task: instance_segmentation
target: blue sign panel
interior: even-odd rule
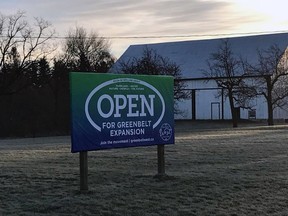
[[[164,144],[174,144],[174,138],[173,85],[173,77],[167,76],[157,76],[101,74],[85,73],[70,73],[72,125],[72,147],[71,151],[75,152],[115,148],[153,145]]]

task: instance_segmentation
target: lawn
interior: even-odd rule
[[[207,215],[288,215],[288,125],[279,125],[274,127],[260,126],[242,127],[238,128],[196,129],[177,130],[175,145],[169,145],[165,146],[166,173],[168,177],[164,179],[153,178],[157,172],[157,146],[88,152],[89,174],[89,191],[85,193],[79,193],[79,154],[70,153],[70,137],[56,137],[13,139],[0,139],[0,215],[114,215],[140,216]]]

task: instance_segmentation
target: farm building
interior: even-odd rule
[[[132,58],[140,58],[144,49],[153,49],[160,55],[169,59],[180,67],[182,74],[181,82],[185,82],[185,91],[191,95],[191,97],[177,102],[180,113],[175,115],[175,119],[209,120],[224,119],[232,119],[228,98],[224,97],[215,80],[208,77],[204,72],[210,70],[207,61],[211,55],[219,50],[219,46],[223,43],[223,38],[221,39],[197,40],[174,42],[168,42],[151,44],[131,45],[123,54],[113,66],[110,73],[119,73],[120,62],[126,62]],[[251,36],[235,37],[228,38],[233,54],[247,60],[251,64],[256,64],[258,60],[258,50],[266,50],[273,45],[278,46],[282,52],[286,51],[288,44],[288,33],[280,33],[278,34],[271,34]],[[263,96],[258,96],[252,100],[251,109],[238,108],[238,118],[245,119],[267,119],[268,113],[267,106],[267,102]],[[274,119],[288,119],[288,110],[286,107],[278,108],[273,109]]]

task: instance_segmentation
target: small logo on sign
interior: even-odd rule
[[[162,124],[162,125],[159,131],[160,135],[160,137],[161,137],[163,141],[169,141],[172,135],[172,130],[171,126],[167,123],[166,123]]]

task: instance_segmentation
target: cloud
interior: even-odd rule
[[[195,0],[189,1],[185,0],[175,1],[148,0],[144,1],[120,0],[96,0],[84,0],[80,1],[72,0],[56,0],[42,1],[32,0],[20,1],[12,0],[11,7],[17,5],[17,8],[25,10],[33,16],[42,16],[43,18],[51,20],[55,25],[65,24],[65,28],[67,28],[67,24],[75,25],[75,23],[83,25],[89,25],[94,24],[95,28],[108,29],[104,31],[114,32],[112,28],[114,25],[116,30],[115,33],[120,33],[122,34],[136,32],[137,34],[144,33],[157,33],[158,29],[162,33],[164,29],[174,25],[181,25],[193,23],[202,23],[220,19],[222,18],[214,16],[220,12],[225,12],[228,3],[217,1],[205,1]],[[182,29],[186,29],[184,25]]]
[[[243,25],[257,21],[257,16],[241,11],[235,10],[235,2],[226,0],[147,0],[143,1],[127,0],[65,0],[51,0],[47,1],[31,0],[2,0],[0,4],[1,11],[22,10],[27,11],[28,16],[39,16],[51,21],[61,33],[71,27],[78,25],[96,30],[108,35],[118,36],[133,35],[144,35],[179,34],[211,32],[216,31],[221,32],[235,29],[235,26]]]
[[[97,32],[103,36],[150,36],[201,34],[227,33],[236,31],[241,32],[241,26],[251,26],[255,29],[256,24],[263,20],[263,16],[261,17],[251,11],[246,10],[242,10],[243,4],[237,8],[235,2],[242,0],[148,0],[141,1],[129,0],[60,0],[51,0],[47,1],[31,0],[1,0],[0,4],[1,12],[6,13],[12,13],[18,10],[23,10],[27,12],[27,16],[34,17],[41,17],[51,22],[55,28],[59,35],[66,35],[69,29],[77,25]],[[124,47],[134,43],[143,43],[160,41],[162,39],[151,39],[131,40],[112,40],[112,48],[118,49],[117,53],[123,52]],[[178,40],[169,38],[166,40]]]

